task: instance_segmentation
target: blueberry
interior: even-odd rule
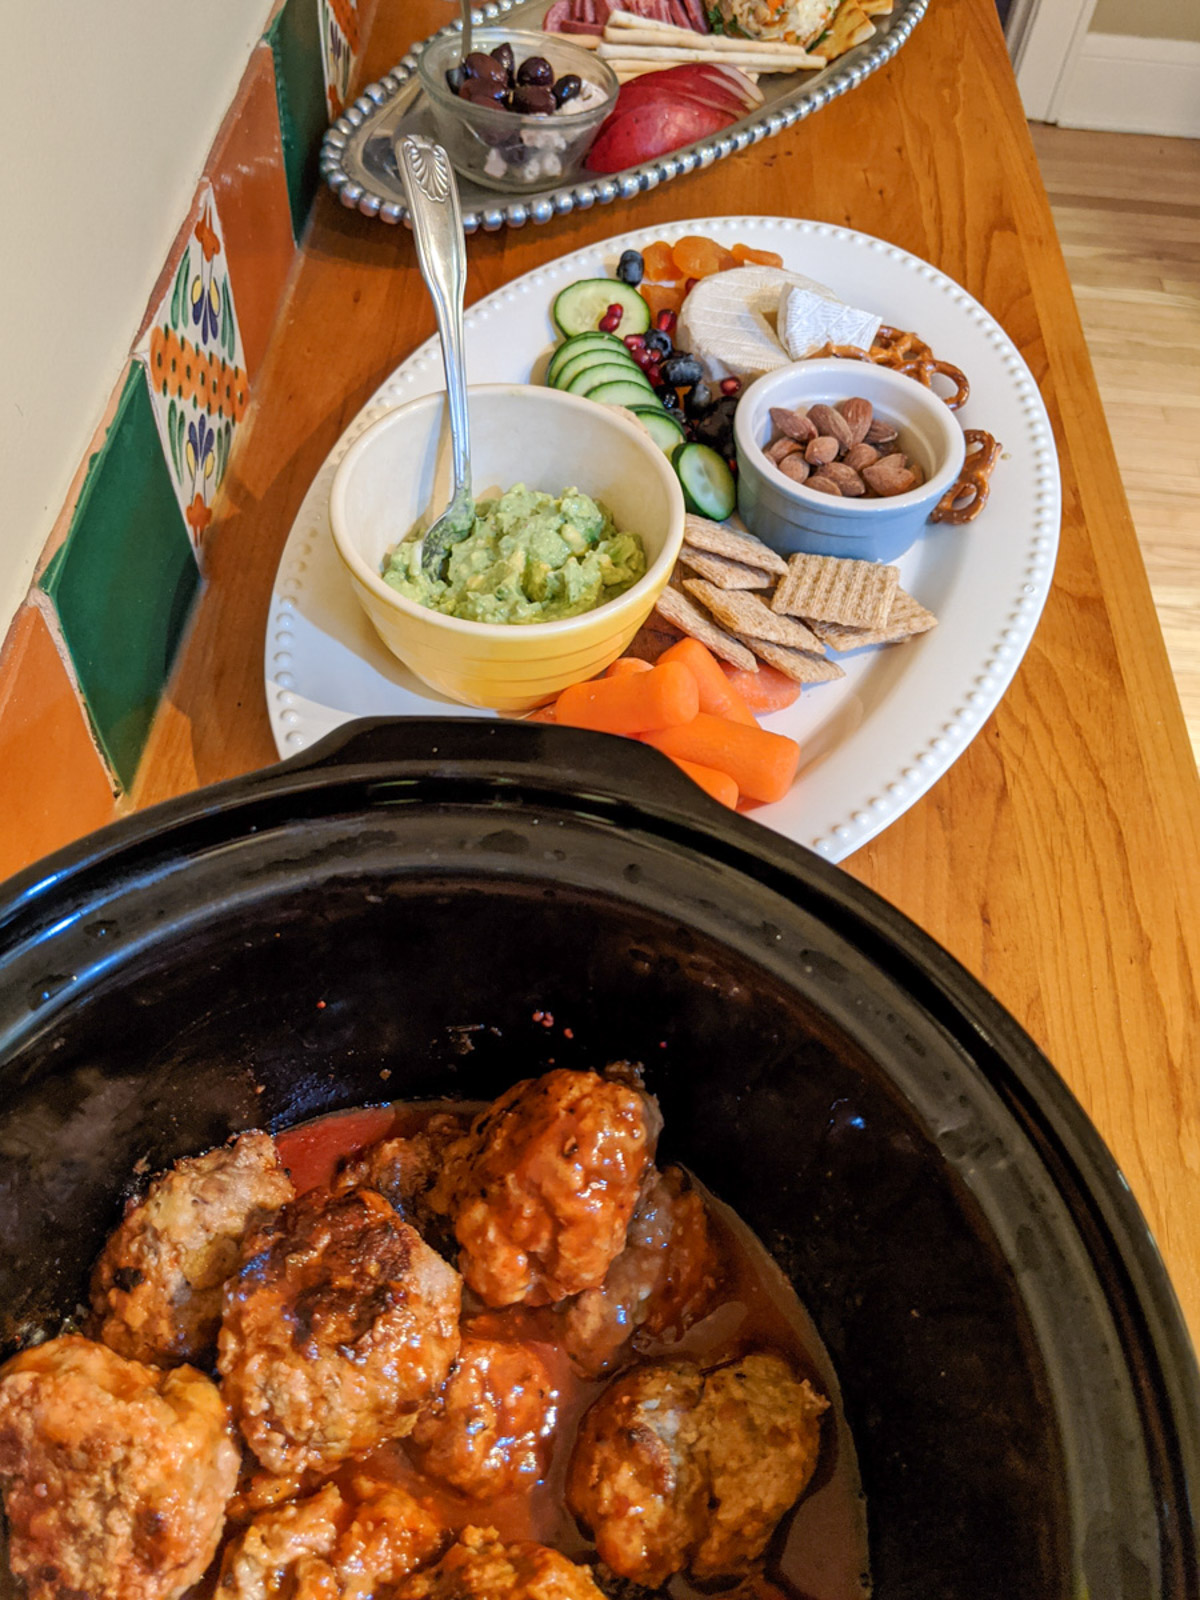
[[[670,412],[679,408],[679,400],[674,388],[668,385],[663,385],[655,389],[656,395],[664,409]]]
[[[627,249],[622,254],[616,272],[618,278],[628,284],[636,287],[644,279],[644,261],[642,256],[637,250]]]
[[[657,329],[651,329],[645,335],[645,347],[662,357],[667,357],[672,353],[673,347],[669,334]]]
[[[700,418],[705,414],[712,404],[712,392],[708,384],[702,381],[698,381],[692,385],[685,399],[685,411],[690,418]]]
[[[674,387],[689,387],[701,381],[703,377],[703,369],[699,361],[690,355],[676,354],[664,360],[662,366],[664,379]]]

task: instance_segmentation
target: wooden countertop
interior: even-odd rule
[[[1113,1149],[1160,1245],[1195,1337],[1200,1334],[1200,787],[1063,262],[992,0],[933,0],[926,18],[892,64],[797,128],[649,195],[531,228],[471,240],[468,303],[563,252],[636,226],[706,215],[757,213],[799,215],[876,233],[932,262],[976,295],[1019,346],[1046,398],[1061,458],[1065,513],[1054,587],[1030,650],[1001,705],[950,772],[896,824],[846,862],[846,868],[926,928],[998,996],[1054,1061]],[[339,434],[389,372],[435,327],[407,234],[347,212],[325,191],[257,388],[248,437],[231,464],[225,522],[212,554],[209,584],[150,747],[135,799],[143,805],[275,760],[263,694],[262,653],[271,584],[292,520],[311,479]],[[438,0],[379,6],[363,80],[378,76],[452,13]]]

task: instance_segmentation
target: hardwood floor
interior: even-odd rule
[[[1200,762],[1200,141],[1090,132],[1033,124],[1033,138],[1058,229],[1193,746]]]

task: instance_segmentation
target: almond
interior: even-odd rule
[[[865,484],[858,472],[843,462],[834,461],[821,468],[821,473],[831,478],[837,485],[842,495],[846,497],[856,497],[865,494]]]
[[[895,441],[898,436],[898,430],[891,424],[878,417],[874,417],[868,427],[864,436],[865,442],[874,445],[886,444]]]
[[[773,406],[770,410],[770,417],[773,425],[779,433],[802,444],[816,437],[817,429],[802,413]]]
[[[805,482],[809,477],[810,469],[803,456],[802,452],[798,449],[778,462],[779,470],[786,476],[799,483]]]
[[[848,448],[856,441],[851,426],[839,412],[824,404],[815,404],[808,409],[808,421],[814,425],[819,436],[830,437],[836,440],[840,451]]]
[[[917,477],[908,469],[906,458],[899,452],[883,458],[875,464],[864,468],[862,476],[866,483],[880,496],[889,497],[906,492],[915,486]]]
[[[843,458],[845,464],[860,474],[864,467],[874,464],[880,457],[880,453],[872,446],[861,442],[854,445],[848,450]]]
[[[837,482],[829,476],[826,470],[822,469],[811,476],[808,481],[807,486],[812,489],[840,498],[842,492]]]
[[[837,408],[852,432],[851,449],[864,441],[873,418],[873,405],[862,397],[852,397],[838,404]]]
[[[810,464],[821,465],[835,460],[840,452],[839,442],[835,436],[819,436],[812,439],[805,448],[805,458]]]
[[[778,465],[786,456],[796,453],[802,453],[802,445],[793,438],[785,436],[776,440],[768,446],[764,452],[769,460]]]

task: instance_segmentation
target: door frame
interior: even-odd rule
[[[1026,116],[1031,120],[1051,122],[1056,120],[1067,75],[1085,38],[1097,0],[1015,0],[1006,29],[1006,36]]]

